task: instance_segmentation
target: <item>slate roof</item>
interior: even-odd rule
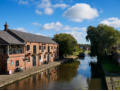
[[[31,33],[24,32],[13,30],[9,30],[11,29],[7,30],[13,33],[22,39],[26,42],[36,42],[45,43],[54,44],[58,44],[54,41],[49,37],[44,36],[40,35],[36,35]]]
[[[21,42],[8,33],[9,32],[4,31],[0,31],[0,43],[1,45],[8,44],[25,44]]]

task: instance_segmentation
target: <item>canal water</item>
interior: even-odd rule
[[[45,90],[43,89],[48,90],[85,90],[90,89],[94,90],[96,89],[100,90],[105,89],[103,82],[103,79],[99,77],[94,78],[90,75],[92,75],[91,68],[90,64],[88,64],[92,61],[93,62],[97,62],[96,57],[93,57],[93,58],[87,55],[86,55],[84,59],[76,59],[81,62],[80,63],[78,67],[74,68],[71,66],[72,67],[67,67],[60,65],[60,66],[49,69],[41,73],[39,73],[24,79],[16,82],[14,83],[1,88],[0,89],[11,90]]]

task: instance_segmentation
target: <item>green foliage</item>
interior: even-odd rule
[[[79,54],[83,52],[83,49],[79,48],[79,45],[76,45],[75,47],[75,51],[73,53],[74,56],[78,56]]]
[[[119,44],[120,42],[120,32],[115,29],[112,27],[105,25],[99,24],[101,25],[99,25],[96,27],[90,26],[88,27],[86,39],[90,41],[91,45],[91,55],[94,56],[98,56],[98,57],[100,56],[107,55],[111,54],[112,50],[112,48]]]
[[[77,44],[77,42],[73,36],[69,34],[62,33],[60,34],[56,34],[53,39],[54,40],[59,44],[59,53],[60,57],[62,57],[73,54],[73,53],[75,50],[75,48]]]
[[[117,73],[118,72],[119,74],[120,70],[120,66],[117,65],[112,62],[114,61],[110,61],[106,59],[104,59],[103,61],[102,59],[102,64],[105,71],[108,72],[113,73]]]
[[[72,68],[77,67],[78,67],[80,63],[80,61],[76,61],[72,60],[72,61],[65,62],[65,63],[61,65],[66,67],[70,68],[68,67],[74,67]]]

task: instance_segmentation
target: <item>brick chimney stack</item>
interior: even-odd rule
[[[4,26],[4,29],[5,31],[8,30],[8,23],[6,22]]]

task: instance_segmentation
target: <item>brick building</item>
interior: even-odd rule
[[[22,32],[14,30],[8,29],[8,25],[6,22],[4,31],[0,31],[0,71],[3,72],[9,72],[11,70],[13,73],[17,68],[26,69],[30,69],[30,68],[35,66],[39,66],[44,63],[47,62],[52,62],[57,59],[59,58],[59,45],[54,41],[48,37],[43,36],[39,35],[32,34],[30,33]]]

